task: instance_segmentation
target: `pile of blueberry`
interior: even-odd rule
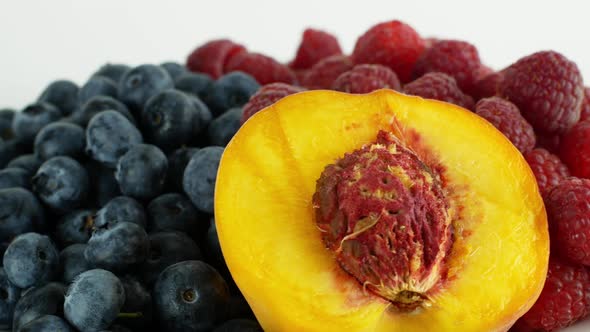
[[[242,72],[230,72],[215,80],[204,74],[189,72],[184,66],[171,62],[160,65],[141,65],[134,68],[117,64],[103,65],[82,87],[64,79],[51,83],[36,101],[19,112],[0,110],[0,254],[3,258],[0,270],[0,331],[261,331],[247,303],[233,282],[222,257],[213,216],[213,197],[217,168],[224,148],[240,126],[242,107],[260,87],[255,79]]]

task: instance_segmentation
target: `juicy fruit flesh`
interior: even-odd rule
[[[317,183],[317,190],[313,198],[317,224],[325,244],[335,255],[341,267],[360,282],[363,287],[392,302],[398,309],[407,310],[415,309],[430,297],[429,291],[440,281],[444,266],[443,261],[451,244],[450,219],[441,184],[440,175],[422,162],[419,158],[392,135],[381,131],[376,142],[348,154],[337,162],[326,167]]]

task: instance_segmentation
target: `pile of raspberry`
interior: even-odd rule
[[[350,93],[366,93],[383,88],[455,104],[474,112],[502,132],[524,156],[535,176],[548,213],[551,242],[551,256],[547,278],[541,295],[530,311],[520,318],[510,331],[555,331],[590,316],[590,88],[585,88],[581,74],[575,63],[556,51],[542,51],[522,57],[502,70],[494,70],[482,63],[477,48],[465,41],[421,37],[411,26],[395,20],[375,25],[358,38],[351,54],[344,54],[336,37],[327,32],[314,29],[305,30],[294,59],[287,63],[282,63],[268,56],[249,51],[242,45],[226,39],[211,41],[197,48],[188,58],[187,68],[208,74],[214,78],[235,70],[250,73],[263,87],[245,104],[241,123],[259,111],[288,95],[309,89],[328,89]]]

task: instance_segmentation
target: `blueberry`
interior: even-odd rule
[[[85,139],[85,133],[83,128],[74,124],[57,122],[45,126],[36,136],[34,143],[34,151],[36,156],[41,160],[46,160],[58,156],[68,156],[76,158],[82,155],[84,151]]]
[[[59,317],[54,315],[44,315],[34,320],[23,326],[19,330],[19,332],[75,332],[66,321]]]
[[[150,251],[147,259],[142,266],[141,273],[144,282],[150,286],[154,284],[161,272],[165,270],[168,266],[184,261],[191,260],[201,260],[202,256],[199,248],[195,242],[184,233],[176,232],[158,232],[149,235],[150,245]]]
[[[6,168],[20,168],[26,170],[30,176],[35,174],[42,163],[42,162],[36,155],[32,154],[24,154],[26,155],[21,155],[11,160],[6,166]]]
[[[90,179],[90,198],[93,205],[99,207],[104,206],[107,202],[116,197],[121,195],[119,187],[114,175],[115,173],[114,169],[109,168],[95,161],[91,161],[85,164],[88,174],[91,174]]]
[[[129,66],[122,64],[116,64],[106,63],[97,70],[92,76],[100,76],[108,78],[118,83],[125,73],[126,72],[131,69]]]
[[[207,132],[209,144],[217,146],[226,146],[241,126],[241,121],[243,110],[240,106],[237,108],[233,108],[227,111],[212,121],[209,126]]]
[[[204,228],[199,219],[199,213],[190,200],[184,195],[176,193],[166,193],[152,200],[147,207],[148,217],[148,228],[150,232],[167,231],[178,231],[183,232],[192,236],[196,236],[199,231]]]
[[[14,110],[10,109],[0,109],[0,138],[5,139],[9,139],[13,137],[12,124],[13,119],[16,112]]]
[[[188,163],[193,155],[200,149],[197,148],[183,147],[176,150],[168,155],[168,172],[166,177],[168,190],[174,192],[179,192],[183,191],[182,183],[184,171]]]
[[[51,280],[55,277],[59,264],[59,254],[52,241],[48,236],[32,232],[19,235],[9,245],[4,254],[3,261],[3,265],[6,275],[13,284],[21,288],[26,288],[43,284]]]
[[[51,104],[43,102],[37,102],[39,103],[32,104],[23,109],[22,111],[17,113],[13,119],[12,128],[16,137],[20,138],[26,142],[32,143],[34,141],[35,137],[40,130],[47,125],[58,120],[62,117],[60,110]]]
[[[199,114],[198,121],[195,121],[194,127],[197,132],[202,132],[206,129],[213,118],[213,115],[208,107],[202,100],[197,97],[193,96],[189,96],[195,107],[195,108]]]
[[[88,242],[88,246],[85,251],[85,257],[88,262],[98,267],[116,271],[133,268],[134,265],[142,263],[148,255],[149,249],[149,239],[147,234],[143,228],[137,224],[126,222],[120,222],[114,225],[96,229]]]
[[[209,86],[213,84],[213,79],[209,75],[202,73],[197,73],[187,72],[176,78],[175,83],[175,88],[179,90],[193,95],[200,98],[205,98],[207,90]]]
[[[95,223],[97,227],[105,227],[109,224],[111,226],[119,222],[127,222],[134,223],[144,228],[146,227],[147,219],[145,211],[142,205],[133,198],[125,196],[119,196],[112,199],[97,212],[95,218]]]
[[[143,132],[147,140],[164,150],[168,151],[190,143],[193,138],[198,133],[195,127],[195,122],[200,121],[199,114],[190,98],[182,92],[175,90],[166,90],[151,97],[146,103],[141,116],[141,123]]]
[[[14,310],[17,302],[20,297],[21,291],[17,286],[11,283],[2,267],[0,267],[0,328],[6,328],[11,327]]]
[[[146,144],[139,144],[132,147],[118,160],[115,176],[122,192],[125,195],[141,199],[149,199],[158,195],[163,189],[165,182],[165,178],[168,166],[167,158],[163,152],[155,146]]]
[[[109,96],[101,96],[103,95],[90,98],[87,102],[82,105],[81,109],[77,112],[72,114],[75,122],[81,126],[86,127],[92,118],[97,114],[103,111],[115,111],[126,117],[135,126],[135,119],[128,109],[126,105],[119,101]]]
[[[247,319],[234,319],[227,321],[213,330],[213,332],[264,332],[264,331],[257,321]]]
[[[30,145],[26,140],[20,139],[15,138],[7,141],[0,142],[0,168],[4,168],[9,162],[20,155],[28,153]]]
[[[187,72],[187,68],[184,66],[178,63],[174,62],[165,62],[160,65],[170,76],[174,82],[179,76],[180,76]]]
[[[42,93],[38,99],[39,102],[46,102],[55,105],[60,110],[62,114],[67,115],[71,114],[74,111],[78,104],[78,95],[79,87],[74,83],[67,80],[59,80],[50,84]]]
[[[102,330],[99,332],[132,332],[131,330],[121,325],[117,324],[114,324],[107,329],[109,330]],[[149,329],[146,331],[150,331]]]
[[[56,238],[63,248],[64,247],[72,244],[81,243],[87,243],[91,236],[94,225],[94,210],[84,209],[82,210],[76,210],[66,214],[59,219],[56,229]]]
[[[140,131],[128,120],[122,115],[115,111],[103,111],[94,116],[88,124],[86,132],[86,151],[92,158],[104,164],[109,167],[115,167],[119,158],[123,155],[133,146],[142,143],[143,140]]]
[[[207,89],[205,101],[215,116],[217,116],[230,109],[236,107],[240,107],[247,103],[252,95],[261,87],[256,80],[251,76],[243,72],[231,72],[219,78]]]
[[[148,99],[152,96],[162,91],[173,88],[173,81],[168,72],[161,67],[156,65],[145,64],[134,68],[126,72],[119,83],[118,90],[118,98],[136,112],[139,113]]]
[[[213,213],[214,203],[214,195],[215,183],[220,160],[224,149],[220,147],[206,147],[195,153],[189,162],[185,170],[183,177],[183,187],[185,192],[189,197],[195,206],[200,210],[207,213]]]
[[[130,276],[125,276],[120,279],[123,285],[125,292],[125,301],[121,310],[124,314],[119,316],[115,322],[118,324],[132,328],[138,331],[145,331],[150,329],[153,317],[152,308],[152,299],[151,294],[142,283],[135,278]]]
[[[7,189],[0,189],[0,241],[6,241],[20,234],[28,232],[45,230],[45,214],[42,206],[35,196],[30,191],[20,188],[11,188]]]
[[[60,316],[63,311],[64,298],[66,291],[66,287],[60,283],[51,282],[42,286],[31,288],[22,293],[20,298],[17,303],[14,312],[12,327],[14,331],[19,331],[20,328],[32,321],[45,315],[53,315]]]
[[[154,287],[153,293],[155,312],[160,324],[160,329],[164,331],[210,331],[219,323],[225,320],[227,316],[230,296],[227,284],[215,269],[202,261],[184,261],[170,266],[161,273]]]
[[[30,185],[31,175],[27,170],[20,168],[6,168],[0,171],[0,189],[12,188],[17,187],[23,188],[30,189]]]
[[[91,264],[87,262],[83,255],[87,245],[78,243],[77,244],[73,244],[65,248],[60,252],[59,256],[60,262],[61,280],[67,284],[69,284],[80,274],[93,268]]]
[[[92,98],[96,96],[104,96],[117,97],[117,83],[110,79],[102,76],[94,76],[89,79],[80,89],[78,95],[78,99],[80,104],[82,105]]]
[[[209,262],[215,267],[219,270],[227,269],[225,261],[222,252],[221,247],[218,236],[215,220],[212,218],[210,222],[209,226],[205,240],[205,250],[208,263]]]
[[[230,300],[229,311],[229,319],[255,319],[255,316],[251,308],[245,298],[241,294],[237,294],[232,296]]]
[[[33,189],[34,191],[44,203],[55,210],[64,212],[74,210],[83,203],[87,196],[89,188],[89,181],[86,169],[75,160],[69,157],[60,156],[51,158],[42,164],[35,175],[32,179]]]
[[[64,314],[67,320],[80,331],[95,331],[105,329],[113,323],[120,311],[125,301],[125,293],[123,285],[119,279],[112,273],[108,271],[100,269],[94,269],[82,273],[75,279],[69,287],[64,302]]]

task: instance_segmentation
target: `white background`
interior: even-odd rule
[[[585,1],[500,1],[417,1],[413,0],[395,1],[339,1],[301,0],[283,1],[257,0],[235,1],[207,0],[186,1],[106,0],[97,1],[71,0],[34,1],[28,0],[8,1],[2,0],[0,4],[0,107],[11,107],[19,109],[35,99],[50,81],[61,78],[71,79],[80,84],[97,68],[107,61],[131,64],[154,63],[170,60],[183,61],[188,53],[196,46],[212,38],[227,37],[244,44],[252,50],[269,54],[282,61],[289,61],[293,56],[304,28],[308,26],[325,29],[337,35],[345,52],[350,52],[357,37],[373,25],[384,20],[399,19],[411,24],[421,35],[467,40],[476,45],[484,62],[497,69],[505,67],[520,57],[542,49],[557,50],[576,62],[586,78],[590,82],[590,11]],[[570,331],[590,331],[590,325]]]

